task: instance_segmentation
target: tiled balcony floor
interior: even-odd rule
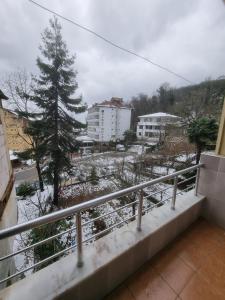
[[[219,227],[209,223],[203,219],[199,219],[186,231],[171,244],[154,257],[120,286],[104,299],[107,300],[143,300],[147,299],[162,300],[178,299],[191,300],[215,300],[225,299],[225,231]]]

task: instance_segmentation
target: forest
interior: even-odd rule
[[[225,79],[221,77],[216,80],[207,79],[199,84],[176,88],[172,87],[167,83],[163,83],[155,93],[151,96],[141,93],[134,97],[128,102],[134,107],[134,125],[136,122],[138,116],[161,111],[177,115],[183,118],[187,123],[193,120],[204,116],[216,118],[219,121],[221,111],[225,94]]]

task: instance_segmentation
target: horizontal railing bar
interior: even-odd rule
[[[25,273],[27,271],[39,266],[40,265],[42,265],[44,263],[48,262],[48,261],[53,259],[58,256],[59,256],[77,246],[77,244],[74,245],[62,250],[63,251],[58,252],[51,256],[41,261],[18,272],[11,275],[4,279],[0,281],[0,285],[1,284],[18,276],[21,274]]]
[[[178,182],[178,185],[186,182],[197,177],[195,176],[197,175],[193,176],[182,181]]]
[[[88,221],[82,224],[82,226],[84,226],[88,225],[88,224],[93,222],[97,220],[105,217],[112,214],[117,212],[127,207],[132,205],[133,204],[138,203],[138,200],[137,200],[135,201],[134,201],[116,209],[110,212],[95,218]]]
[[[143,210],[142,209],[142,213],[147,211],[153,208],[158,206],[158,205],[167,201],[172,198],[172,194],[171,196],[163,200],[158,202],[159,203],[154,204],[147,208]]]
[[[111,200],[128,194],[163,181],[170,179],[196,169],[200,168],[204,164],[199,164],[194,166],[193,166],[186,169],[175,172],[172,174],[163,176],[159,178],[154,179],[150,181],[139,184],[135,186],[129,187],[125,189],[117,191],[113,193],[98,197],[89,201],[84,202],[62,210],[46,215],[24,223],[5,229],[0,231],[0,240],[14,235],[30,229],[62,219],[75,214],[84,210],[94,207]]]
[[[58,237],[67,233],[76,229],[76,228],[74,225],[73,227],[67,230],[52,236],[43,240],[26,247],[21,249],[17,251],[2,257],[0,257],[0,261],[2,261],[9,258],[17,255],[21,253],[21,252],[25,252],[32,248],[33,248],[40,245],[48,242]]]
[[[88,242],[88,241],[93,239],[101,235],[101,234],[105,234],[104,233],[109,231],[114,228],[130,220],[131,219],[136,217],[138,215],[136,214],[132,216],[125,219],[124,219],[118,223],[115,224],[100,232],[83,241],[83,243]]]
[[[150,194],[147,196],[143,197],[143,199],[148,200],[147,198],[160,193],[165,191],[169,189],[172,189],[173,187],[174,186],[169,186],[171,187],[168,187],[159,191],[156,192],[152,194]]]

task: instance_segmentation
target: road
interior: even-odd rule
[[[35,167],[30,167],[30,168],[22,170],[13,174],[15,174],[15,180],[16,184],[19,184],[23,182],[30,182],[30,183],[38,180],[38,176],[37,171]]]

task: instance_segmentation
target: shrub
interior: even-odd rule
[[[20,196],[24,198],[28,196],[33,196],[35,193],[36,189],[29,183],[25,183],[27,182],[21,184],[17,187],[16,192],[17,196]]]

